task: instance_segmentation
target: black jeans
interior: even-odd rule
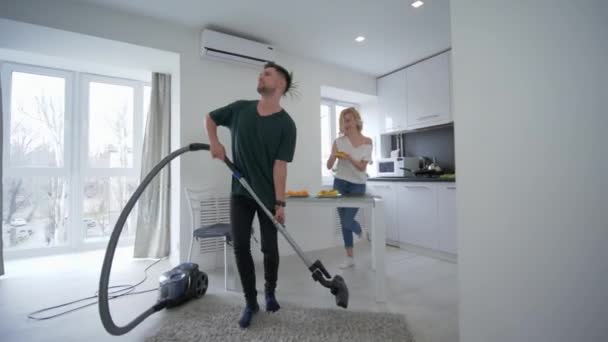
[[[264,256],[264,264],[265,290],[274,290],[276,286],[279,262],[279,258],[277,236],[277,230],[273,223],[259,207],[254,200],[244,196],[234,195],[231,198],[231,217],[232,235],[237,267],[240,277],[245,297],[248,303],[255,301],[257,296],[255,271],[253,259],[251,253],[251,238],[253,217],[257,211],[260,226],[261,244],[261,250]]]

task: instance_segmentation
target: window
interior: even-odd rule
[[[321,132],[321,162],[322,184],[325,185],[329,185],[333,183],[333,172],[326,167],[326,163],[331,153],[332,145],[335,139],[340,136],[339,129],[339,116],[341,111],[349,107],[359,108],[358,104],[342,102],[335,100],[327,99],[323,99],[320,108]]]
[[[121,210],[138,183],[145,117],[144,110],[149,109],[150,87],[145,82],[98,76],[67,71],[13,64],[2,64],[4,138],[2,232],[6,252],[14,251],[62,249],[79,249],[92,242],[106,241]],[[135,215],[131,215],[123,233],[128,236],[134,234]]]
[[[108,237],[122,209],[137,186],[141,162],[141,154],[133,151],[140,151],[144,127],[144,108],[148,107],[144,102],[146,89],[141,82],[115,79],[97,76],[85,75],[82,79],[83,100],[86,124],[81,146],[86,146],[86,156],[81,169],[84,184],[81,188],[82,200],[82,226],[85,240],[94,240]],[[136,215],[130,215],[122,234],[134,235]]]

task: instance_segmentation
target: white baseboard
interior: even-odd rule
[[[439,251],[419,246],[401,242],[398,244],[401,249],[417,254],[437,259],[457,264],[457,254],[448,253],[448,252]]]

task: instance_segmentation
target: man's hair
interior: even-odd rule
[[[294,86],[292,82],[293,75],[294,74],[289,72],[282,66],[273,62],[269,62],[265,64],[264,69],[268,68],[272,68],[276,70],[278,73],[282,75],[286,82],[285,91],[284,89],[283,95],[287,94],[289,92],[293,89]]]

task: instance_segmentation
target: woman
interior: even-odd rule
[[[343,110],[340,114],[339,123],[341,136],[335,140],[332,147],[332,151],[326,165],[328,169],[332,169],[337,158],[338,160],[338,165],[335,173],[334,188],[344,195],[355,194],[364,194],[366,189],[367,174],[366,169],[367,165],[371,163],[372,147],[372,140],[362,135],[362,121],[359,113],[354,107],[350,107]],[[344,262],[340,266],[341,270],[347,268],[354,266],[353,247],[353,233],[357,234],[360,239],[362,235],[362,230],[361,226],[354,218],[359,208],[338,208],[338,211],[341,223],[344,242],[347,256]]]

